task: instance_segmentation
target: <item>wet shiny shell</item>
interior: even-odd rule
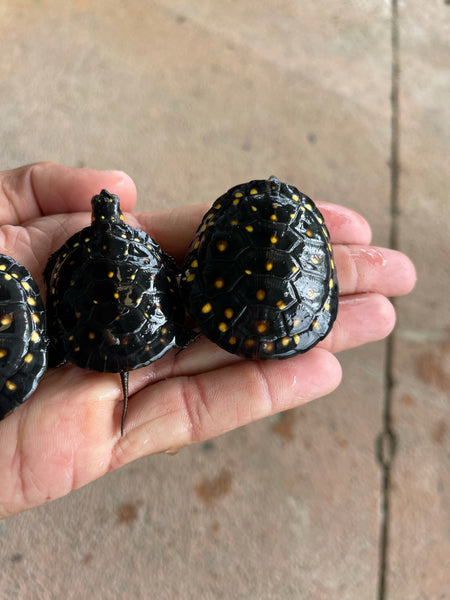
[[[193,241],[184,265],[181,282],[184,301],[188,312],[202,333],[225,350],[248,358],[267,359],[273,358],[284,359],[309,350],[328,334],[336,318],[338,305],[338,286],[329,235],[322,215],[311,200],[294,187],[271,178],[267,180],[257,180],[234,187],[216,201],[204,217]]]
[[[51,356],[51,364],[55,365],[66,359],[81,367],[103,372],[123,372],[143,366],[157,359],[175,344],[184,313],[181,308],[174,261],[145,232],[124,223],[117,196],[102,191],[103,201],[107,196],[112,204],[112,211],[103,214],[88,227],[74,235],[51,257],[45,272],[47,287],[47,309]]]
[[[5,255],[0,255],[0,419],[23,403],[32,393],[35,389],[46,368],[47,360],[47,339],[45,333],[45,317],[41,298],[38,287],[28,270],[10,257]]]

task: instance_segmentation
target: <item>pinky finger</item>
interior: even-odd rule
[[[157,452],[173,452],[184,446],[206,440],[262,418],[300,405],[330,393],[339,385],[342,376],[340,364],[334,356],[323,349],[315,348],[306,354],[284,361],[242,361],[236,364],[193,376],[175,377],[144,389],[133,396],[133,404],[128,414],[128,433],[118,441],[112,456],[111,470],[140,457]]]
[[[393,305],[384,295],[376,293],[366,293],[340,297],[338,317],[331,331],[319,346],[333,352],[338,352],[383,339],[391,333],[395,324],[395,311]]]

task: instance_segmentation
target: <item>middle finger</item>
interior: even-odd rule
[[[372,246],[348,245],[335,244],[333,248],[339,285],[340,295],[354,294],[370,292],[380,293],[386,296],[397,296],[406,294],[411,291],[415,281],[415,269],[409,258],[401,252],[391,249]]]

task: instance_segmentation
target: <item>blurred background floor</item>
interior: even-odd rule
[[[388,245],[394,230],[397,246],[415,261],[419,279],[413,294],[397,301],[398,323],[392,339],[340,354],[345,377],[339,389],[328,397],[169,456],[144,458],[62,499],[0,523],[0,598],[192,599],[439,600],[450,598],[450,465],[449,438],[450,343],[448,242],[449,200],[449,75],[450,5],[443,0],[327,2],[323,0],[234,1],[190,0],[73,0],[63,3],[46,0],[0,1],[0,169],[6,169],[42,159],[78,166],[125,169],[134,179],[138,190],[138,211],[212,201],[234,184],[272,174],[292,183],[315,200],[340,203],[361,212],[371,223],[375,245]],[[388,407],[396,442],[394,457],[388,458],[389,486],[385,490],[377,446]],[[391,104],[392,63],[398,68],[398,95]],[[383,517],[389,536],[383,539]]]

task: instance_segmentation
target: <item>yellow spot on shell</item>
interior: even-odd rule
[[[271,220],[273,221],[277,221],[277,217],[276,214],[272,214],[270,217]]]
[[[93,339],[95,339],[95,333],[91,332],[89,332],[88,337],[88,338],[92,340]]]
[[[249,195],[254,195],[258,194],[258,190],[256,188],[252,188],[249,193],[251,194]]]
[[[256,298],[261,301],[262,300],[265,298],[266,294],[265,290],[261,289],[258,289],[256,293]]]
[[[40,337],[38,332],[37,331],[33,331],[32,336],[31,334],[30,339],[32,342],[36,342],[39,341]]]
[[[2,316],[0,320],[1,325],[4,327],[11,325],[13,318],[11,314],[7,314],[3,316]]]
[[[212,305],[209,303],[207,303],[203,305],[201,309],[202,313],[206,314],[212,311]]]
[[[269,321],[265,320],[260,320],[256,322],[256,331],[261,334],[267,332],[270,326],[270,325]]]
[[[18,279],[18,275],[15,273],[11,273],[12,277],[16,279]]]
[[[111,271],[108,273],[108,277],[110,278],[114,277],[114,273],[115,272]]]
[[[237,343],[237,338],[234,336],[230,336],[229,340],[227,341],[232,345],[233,345]]]
[[[270,239],[270,240],[272,244],[276,244],[278,241],[278,237],[276,235],[272,235]]]
[[[265,269],[268,271],[272,270],[273,266],[273,263],[271,261],[267,261],[265,265]]]
[[[218,329],[223,332],[226,332],[228,329],[228,325],[224,322],[220,322],[218,326]]]
[[[315,295],[315,291],[312,289],[311,288],[308,292],[308,294],[309,298],[313,298]]]
[[[334,260],[332,259],[330,259],[330,264],[332,269],[336,268],[335,267]]]
[[[225,251],[228,245],[228,242],[225,240],[218,240],[216,244],[217,249],[221,252]]]
[[[334,285],[334,283],[333,279],[330,279],[329,284],[329,288],[332,289]]]
[[[271,353],[272,352],[274,348],[274,344],[271,342],[263,342],[261,345],[262,350],[267,353]]]
[[[27,353],[27,354],[24,358],[24,362],[28,364],[32,361],[34,357],[32,353]]]
[[[289,345],[290,341],[290,338],[286,336],[281,339],[281,343],[284,347],[285,346]]]
[[[296,273],[299,269],[299,267],[295,265],[294,265],[291,270],[292,270],[293,273]]]
[[[255,340],[250,338],[247,338],[245,341],[245,345],[247,348],[251,348],[255,346]]]
[[[236,226],[238,224],[238,220],[236,219],[232,219],[230,223],[232,226]]]
[[[287,306],[286,305],[284,301],[280,300],[277,303],[277,307],[282,310],[283,309]]]
[[[190,267],[191,266],[193,268],[197,268],[198,266],[198,262],[195,258],[191,263]]]
[[[9,281],[10,280],[12,279],[11,275],[7,274],[5,274],[5,279]]]
[[[298,344],[300,340],[300,336],[297,334],[293,336],[293,340],[296,345]]]
[[[313,237],[313,232],[309,229],[307,230],[305,231],[307,232],[305,232],[308,237]]]
[[[330,309],[330,304],[327,302],[326,304],[325,302],[324,309],[327,311],[331,310]]]
[[[256,206],[252,205],[251,208],[254,212],[258,212],[256,211],[258,210]]]
[[[4,358],[7,354],[7,351],[4,349],[0,349],[0,358]]]
[[[6,388],[11,391],[13,391],[17,389],[17,385],[13,382],[9,380],[7,380],[5,384]]]
[[[31,317],[33,322],[35,323],[39,323],[40,322],[40,318],[39,317],[36,313],[32,313]]]
[[[319,328],[320,330],[320,325],[318,321],[316,320],[315,319],[312,323],[313,327],[318,330]]]
[[[246,231],[251,232],[253,232],[254,228],[253,230],[253,226],[249,225],[248,225],[245,227]]]
[[[239,199],[237,196],[233,201],[233,205],[238,205],[240,200]]]
[[[197,240],[194,244],[193,248],[195,249],[199,249],[198,248],[200,244],[200,240]]]
[[[240,198],[244,195],[240,192],[236,192],[235,194],[235,198]]]
[[[27,303],[31,306],[36,306],[36,301],[33,297],[29,296],[27,299]]]
[[[6,270],[6,266],[5,264],[1,264],[0,267],[0,271],[4,271]]]
[[[299,201],[299,196],[295,194],[293,196],[292,194],[292,199],[297,202]]]
[[[117,292],[116,291],[113,295],[113,296],[115,299],[119,299],[119,293]]]
[[[222,278],[218,278],[214,281],[214,285],[217,289],[221,289],[224,285],[224,279]]]
[[[309,210],[312,210],[312,205],[308,203],[304,206]]]
[[[186,280],[189,282],[193,281],[195,278],[195,274],[193,273],[189,273],[191,274],[187,275]]]
[[[224,310],[224,314],[226,318],[231,319],[233,316],[234,312],[232,308],[227,308]]]
[[[250,275],[252,274],[252,271],[248,269],[246,269],[245,272],[245,274]]]

